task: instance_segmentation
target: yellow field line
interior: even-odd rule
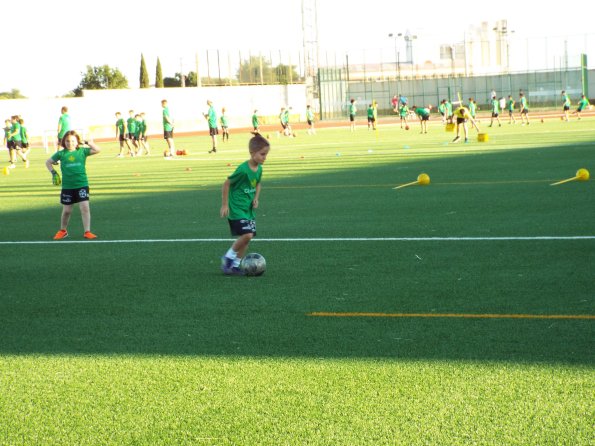
[[[307,316],[320,317],[372,317],[395,318],[468,318],[491,319],[506,319],[508,318],[517,319],[595,319],[595,315],[549,315],[527,314],[483,314],[437,313],[388,313],[366,312],[314,312],[306,314]]]

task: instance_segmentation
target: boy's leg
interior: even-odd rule
[[[63,207],[61,217],[61,229],[63,230],[67,230],[67,229],[72,211],[73,205],[63,205]]]
[[[79,203],[79,207],[82,219],[83,224],[84,232],[86,232],[90,231],[91,224],[91,220],[90,209],[89,201],[88,200],[86,201],[82,201]]]

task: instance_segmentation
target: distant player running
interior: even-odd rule
[[[569,120],[569,113],[571,102],[568,94],[564,91],[561,92],[563,103],[563,113],[562,117],[567,123]]]
[[[579,121],[581,118],[581,112],[585,110],[585,109],[589,107],[590,109],[590,104],[588,100],[584,94],[582,95],[581,96],[581,100],[579,101],[577,110],[571,114],[577,114]]]
[[[524,93],[521,92],[519,96],[520,98],[520,105],[521,125],[525,125],[525,121],[528,126],[530,124],[528,115],[529,111],[526,97],[525,97]]]

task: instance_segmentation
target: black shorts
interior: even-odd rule
[[[287,128],[287,124],[283,122],[281,122],[281,125],[283,129],[286,129]]]
[[[456,123],[458,124],[462,124],[467,122],[467,120],[468,119],[464,118],[457,117]]]
[[[313,123],[313,121],[311,120],[307,120],[307,123],[310,127]]]
[[[134,140],[135,138],[133,133],[128,133],[127,135],[127,139]]]
[[[174,135],[173,130],[169,131],[164,130],[164,139],[173,139],[174,137]]]
[[[14,150],[15,148],[14,142],[13,140],[9,140],[8,142],[7,140],[7,149],[10,150]]]
[[[528,114],[529,110],[526,108],[522,110],[521,113],[522,114]]]
[[[429,121],[429,115],[421,115],[420,117],[421,121]]]
[[[350,115],[349,117],[351,122],[354,122],[355,118],[355,115],[351,114]]]
[[[23,146],[23,145],[22,141],[14,141],[13,139],[12,143],[13,145],[12,149],[14,149],[18,150],[22,148]]]
[[[372,123],[375,122],[375,118],[373,117],[368,117],[368,123]]]
[[[218,129],[217,127],[213,128],[214,127],[209,127],[209,134],[210,136],[214,136],[218,134]]]
[[[120,142],[124,142],[126,139],[125,135],[121,134],[119,136],[119,140]]]
[[[64,205],[70,205],[84,201],[89,201],[89,188],[90,187],[86,186],[81,188],[75,189],[62,189],[60,199],[60,203]]]
[[[491,116],[492,118],[496,118],[499,117],[499,113],[492,112]]]
[[[238,220],[234,220],[228,219],[229,227],[230,225],[231,234],[234,236],[240,236],[246,234],[251,233],[256,237],[256,231],[255,220],[242,219]]]
[[[29,143],[27,142],[23,142],[22,144],[22,148],[25,149],[29,147]]]
[[[563,107],[563,111],[568,111],[570,110],[570,106],[568,105],[564,105]]]

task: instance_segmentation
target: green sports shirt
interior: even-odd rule
[[[164,131],[171,131],[173,130],[173,126],[168,122],[168,119],[171,119],[170,114],[169,108],[168,107],[164,107],[162,112],[163,118],[163,125]]]
[[[223,114],[220,118],[220,122],[222,127],[228,127],[228,121],[226,116],[224,115]]]
[[[253,114],[252,117],[252,123],[253,127],[258,127],[258,118],[257,114]]]
[[[372,107],[368,107],[367,112],[367,117],[370,118],[374,118],[374,108]]]
[[[568,94],[564,94],[563,96],[563,100],[564,100],[563,106],[568,106],[568,108],[571,104],[571,102]]]
[[[355,115],[357,113],[357,109],[355,103],[351,103],[349,107],[349,114],[351,115]]]
[[[588,100],[585,98],[584,98],[579,101],[578,106],[579,111],[581,111],[586,108],[586,107],[590,105]]]
[[[399,109],[400,118],[401,117],[403,118],[407,116],[409,110],[407,105],[402,105]]]
[[[116,125],[117,129],[119,135],[123,135],[125,131],[125,122],[123,118],[121,118],[116,121]]]
[[[500,109],[499,106],[499,102],[497,99],[493,99],[491,102],[492,109],[492,113],[499,113]]]
[[[67,113],[63,113],[60,117],[59,119],[60,133],[59,131],[58,136],[61,140],[65,134],[70,130],[70,117]]]
[[[510,111],[514,111],[514,109],[515,101],[513,99],[509,99],[507,102],[507,110]]]
[[[260,183],[262,175],[262,167],[260,164],[255,172],[249,167],[249,161],[245,161],[237,167],[233,174],[228,177],[230,184],[228,199],[229,211],[228,220],[238,220],[243,219],[254,220],[255,216],[253,206],[253,202],[256,192],[256,186]]]
[[[12,124],[11,129],[11,134],[16,133],[8,140],[17,141],[22,141],[21,132],[21,128],[20,123],[16,122]]]
[[[307,120],[313,121],[314,119],[314,114],[312,110],[311,109],[307,109],[306,112],[306,116]]]
[[[418,108],[414,110],[416,114],[421,117],[428,117],[430,114],[429,110],[426,108]]]
[[[217,116],[215,110],[213,106],[210,106],[208,112],[208,126],[211,128],[216,128],[217,126]]]
[[[26,126],[22,125],[20,127],[20,134],[22,142],[26,144],[28,143],[28,138]]]
[[[54,161],[59,161],[62,174],[62,189],[77,189],[88,186],[88,181],[85,164],[86,164],[86,159],[90,154],[91,148],[84,146],[79,146],[76,150],[70,151],[64,149],[55,153],[50,157]]]
[[[469,110],[472,117],[474,117],[476,113],[476,106],[475,102],[470,102],[469,105]]]

